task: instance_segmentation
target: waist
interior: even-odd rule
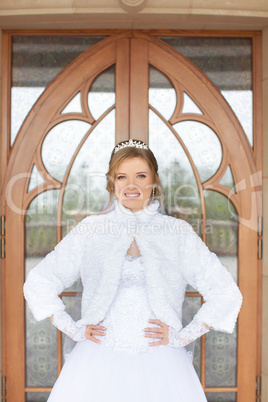
[[[157,338],[145,337],[144,329],[150,327],[159,327],[158,325],[148,322],[149,319],[155,319],[157,318],[151,309],[148,301],[146,293],[143,288],[134,287],[130,289],[123,289],[121,290],[112,304],[105,318],[102,323],[106,328],[105,335],[97,337],[101,340],[102,345],[113,348],[115,350],[127,351],[135,353],[146,353],[155,351],[166,345],[149,346],[150,342],[158,341],[161,339]]]

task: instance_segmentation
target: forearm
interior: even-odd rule
[[[179,331],[175,330],[173,327],[169,327],[169,345],[175,347],[183,347],[194,341],[198,338],[210,331],[211,327],[204,323],[199,321],[197,318],[194,318],[188,325],[181,330]]]
[[[65,311],[59,311],[49,318],[53,325],[62,332],[67,335],[72,339],[77,342],[87,339],[86,338],[85,334],[86,330],[86,326],[84,326],[80,328],[77,327],[76,324],[69,314]]]

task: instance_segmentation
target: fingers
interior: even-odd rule
[[[162,338],[166,335],[162,333],[160,334],[146,334],[143,336],[150,338],[159,338],[164,339]]]
[[[162,332],[161,333],[163,332],[163,328],[159,328],[155,327],[156,328],[150,327],[152,328],[145,328],[144,331],[149,332],[156,332],[154,333],[160,332],[158,333]]]
[[[145,334],[145,337],[157,339],[159,338],[162,340],[151,342],[148,343],[149,346],[166,345],[170,342],[169,341],[168,336],[162,333],[163,334]]]
[[[101,330],[105,331],[106,329],[107,328],[101,325],[87,325],[87,330],[92,331]]]
[[[167,325],[165,324],[160,320],[158,319],[149,319],[148,322],[154,323],[159,325],[162,326]]]
[[[160,326],[161,328],[156,327],[150,328],[145,328],[145,330],[151,330],[153,329],[156,333],[158,329],[159,331],[168,330],[168,325],[162,322],[161,320],[157,319],[151,319],[147,321],[149,322]]]
[[[101,341],[98,339],[92,336],[89,337],[87,334],[86,337],[87,339],[96,343],[100,343]]]
[[[105,336],[105,333],[101,331],[105,331],[106,329],[104,326],[100,325],[87,325],[86,329],[86,333],[85,334],[86,338],[94,342],[99,343],[100,343],[100,340],[94,337],[93,335],[101,336]]]
[[[91,330],[90,329],[89,334],[94,335],[106,336],[105,335],[105,333],[100,331],[95,330]]]
[[[149,335],[149,333],[158,334],[162,334],[162,339],[163,337],[168,335],[168,325],[167,325],[159,320],[155,320],[151,319],[153,320],[149,320],[149,322],[155,323],[159,323],[157,324],[162,326],[160,327],[150,327],[144,328],[144,332],[147,334],[145,336]],[[157,336],[150,336],[153,337],[159,337]]]
[[[147,321],[161,326],[160,327],[149,327],[144,329],[145,334],[143,335],[148,338],[160,339],[162,340],[151,342],[147,345],[152,346],[164,345],[168,344],[168,325],[157,319],[151,319]]]

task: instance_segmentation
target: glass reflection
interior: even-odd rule
[[[194,316],[197,312],[201,306],[201,298],[199,297],[193,297],[187,296],[189,297],[186,297],[183,304],[182,315],[182,323],[183,327],[190,323]],[[185,348],[190,352],[194,353],[193,364],[198,375],[201,380],[201,340],[200,338],[195,341],[195,342],[190,344]]]
[[[176,92],[171,83],[169,79],[161,72],[154,67],[150,66],[149,73],[149,104],[155,109],[168,121],[172,116],[174,112],[176,105],[177,100],[176,99]]]
[[[238,222],[235,208],[231,202],[226,197],[219,193],[214,191],[206,191],[204,192],[207,215],[207,244],[211,251],[215,252],[218,256],[223,264],[229,271],[235,280],[237,281],[238,271]]]
[[[200,68],[219,89],[235,113],[243,128],[251,146],[253,146],[253,114],[252,67],[252,39],[248,38],[219,38],[197,37],[161,37],[162,40],[170,45],[193,62],[196,66]]]
[[[246,134],[248,139],[251,146],[253,146],[253,91],[247,90],[236,90],[230,91],[224,90],[226,91],[222,91],[222,94],[229,104],[235,113],[243,128]]]
[[[79,91],[70,101],[62,111],[61,114],[72,113],[82,113],[81,100],[81,94]]]
[[[42,87],[31,88],[23,87],[12,87],[11,90],[11,147],[14,142],[18,132],[25,118],[37,100],[44,90],[46,88]]]
[[[62,299],[66,307],[66,311],[70,314],[74,321],[78,321],[81,317],[81,303],[82,297],[81,299],[82,289],[83,289],[81,281],[78,281],[77,284],[76,289],[74,292],[73,296],[67,296],[62,297]],[[62,333],[61,332],[62,342],[62,366],[71,351],[76,344],[77,342],[74,341],[69,337]]]
[[[190,163],[187,156],[179,142],[164,122],[153,112],[149,110],[149,145],[156,157],[159,167],[159,173],[165,194],[164,204],[168,214],[186,220],[191,223],[194,227],[198,227],[201,220],[201,210],[200,197],[195,177]]]
[[[222,149],[220,141],[217,135],[211,128],[204,124],[196,121],[185,121],[177,123],[173,126],[183,141],[189,152],[198,171],[201,182],[205,182],[215,174],[221,164],[222,158]]]
[[[72,61],[82,53],[100,41],[105,37],[73,36],[22,36],[13,36],[12,41],[12,78],[11,101],[11,145],[12,145],[24,120],[36,101],[51,81]]]
[[[187,93],[184,92],[183,95],[183,103],[182,114],[189,113],[198,114],[202,115],[203,114],[199,107],[196,104]]]
[[[90,124],[79,120],[68,120],[60,123],[55,126],[49,131],[44,140],[42,147],[42,159],[45,167],[50,175],[59,181],[63,181],[64,176],[75,151],[80,142],[91,126]]]
[[[57,344],[56,339],[57,332],[56,328],[52,325],[48,319],[38,322],[35,320],[27,306],[26,307],[26,385],[28,387],[52,387],[57,379]]]
[[[27,392],[26,395],[26,402],[46,402],[48,400],[49,394],[50,393],[43,393],[31,392],[33,393]]]
[[[57,242],[56,236],[57,222],[57,211],[59,195],[59,190],[48,190],[50,191],[45,191],[36,197],[34,199],[29,206],[25,218],[25,245],[26,267],[26,274],[28,274],[29,270],[35,265],[50,251],[54,248]]]
[[[162,40],[170,45],[189,59],[205,73],[220,90],[231,90],[229,89],[247,90],[252,88],[252,40],[249,38],[218,38],[177,36],[179,37],[161,37]]]
[[[78,154],[71,169],[66,186],[63,202],[62,211],[63,236],[74,225],[87,215],[99,212],[103,207],[108,195],[106,188],[106,178],[105,174],[108,170],[108,165],[111,153],[115,143],[115,112],[113,109],[96,127],[90,134]]]
[[[236,192],[234,180],[231,168],[228,166],[225,173],[219,182],[219,184],[221,184],[235,192]]]
[[[37,322],[32,315],[27,305],[25,306],[26,321],[26,387],[49,387],[53,385],[57,377],[57,354],[56,329],[51,324],[49,320],[44,320]],[[56,219],[59,194],[59,190],[51,190],[42,193],[35,198],[29,206],[26,214],[25,223],[25,277],[28,275],[29,271],[41,261],[45,256],[49,252],[55,247],[57,241],[56,237],[57,221]]]
[[[222,263],[231,274],[236,282],[238,274],[238,228],[236,212],[234,207],[226,197],[219,193],[214,191],[205,191],[204,193],[207,215],[207,226],[209,229],[207,232],[207,244],[211,251],[215,252]],[[206,386],[211,387],[236,386],[237,354],[237,335],[236,331],[232,334],[212,331],[206,335]]]
[[[237,400],[237,395],[234,391],[234,393],[227,392],[223,393],[225,392],[217,392],[213,393],[208,393],[206,394],[208,402],[236,402]]]
[[[237,332],[235,329],[234,333],[230,334],[214,331],[210,331],[206,336],[206,387],[236,387],[237,357]]]
[[[88,106],[91,114],[96,121],[102,116],[102,114],[115,104],[115,67],[113,66],[101,73],[94,81],[92,85],[88,94]]]
[[[41,175],[40,174],[35,164],[34,163],[30,177],[29,183],[28,186],[27,192],[29,192],[35,188],[39,185],[43,184],[45,182]]]

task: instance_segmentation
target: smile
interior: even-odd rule
[[[139,197],[140,193],[124,193],[124,195],[128,198],[135,198]]]

